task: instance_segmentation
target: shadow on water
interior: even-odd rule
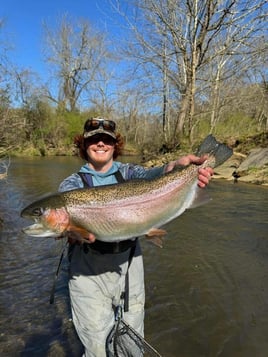
[[[50,328],[50,332],[45,334],[39,333],[31,335],[26,341],[25,345],[19,356],[23,357],[38,356],[42,357],[53,356],[81,356],[83,352],[82,345],[81,347],[77,337],[75,340],[75,333],[71,322],[69,322],[69,326],[65,326],[61,318],[57,318],[59,319],[54,319],[53,323]],[[55,335],[53,340],[51,340],[51,334],[56,330],[61,331],[59,336]]]
[[[268,230],[267,216],[268,206],[268,188],[220,181],[215,180],[208,189],[213,199],[209,204],[187,212],[178,219],[165,227],[168,233],[163,249],[158,249],[141,240],[144,253],[146,288],[146,315],[145,326],[146,338],[164,357],[266,357],[268,349]],[[19,217],[20,210],[26,205],[45,193],[56,191],[59,183],[65,177],[79,169],[81,162],[74,158],[37,158],[21,160],[14,159],[11,163],[8,180],[0,181],[0,290],[0,356],[37,356],[64,357],[81,356],[82,350],[71,321],[67,282],[68,266],[65,258],[56,287],[55,304],[49,305],[49,298],[54,276],[62,248],[62,242],[46,239],[37,239],[26,237],[20,232],[22,227],[29,224]]]

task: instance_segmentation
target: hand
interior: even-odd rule
[[[96,238],[94,234],[93,233],[89,233],[86,239],[90,240],[89,241],[89,243],[91,243],[95,242]]]
[[[207,167],[205,168],[201,168],[199,169],[198,182],[198,186],[202,188],[206,187],[209,183],[209,182],[212,177],[214,173],[213,169],[211,167]]]
[[[186,166],[192,164],[201,165],[207,158],[207,156],[204,156],[200,157],[190,154],[189,155],[181,157],[181,158],[175,161],[170,162],[166,167],[165,172],[169,172],[173,170],[175,166],[181,165],[182,166]],[[208,167],[204,168],[200,168],[198,174],[198,186],[202,188],[204,188],[209,182],[214,173],[213,169],[211,167]]]

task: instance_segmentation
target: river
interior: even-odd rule
[[[208,204],[188,211],[165,227],[168,232],[163,249],[157,248],[141,239],[144,255],[146,287],[146,313],[145,326],[146,340],[165,357],[267,357],[268,350],[268,188],[213,179],[207,190],[212,199]],[[54,305],[49,305],[49,297],[63,242],[50,239],[30,238],[21,234],[21,228],[28,224],[19,215],[22,208],[45,193],[55,192],[62,179],[79,168],[82,161],[74,157],[16,158],[11,160],[8,178],[0,181],[0,356],[77,357],[81,355],[81,346],[73,328],[69,305],[67,282],[68,263],[65,259],[57,282]]]

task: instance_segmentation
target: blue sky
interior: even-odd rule
[[[104,28],[109,34],[119,30],[114,23],[120,20],[119,16],[112,12],[109,4],[109,0],[7,0],[1,2],[0,13],[0,19],[4,19],[4,26],[1,31],[3,37],[14,48],[9,53],[9,57],[11,57],[14,63],[21,68],[28,68],[35,72],[39,73],[41,76],[45,74],[45,65],[43,62],[42,49],[43,31],[42,24],[44,21],[49,24],[55,25],[62,15],[67,13],[68,15],[73,16],[77,19],[82,18],[86,18],[95,28]]]

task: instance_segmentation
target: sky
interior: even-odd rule
[[[12,51],[9,51],[8,56],[19,68],[27,68],[38,73],[42,78],[46,73],[46,67],[42,53],[43,29],[42,23],[45,22],[49,24],[56,25],[62,15],[66,14],[73,16],[77,19],[82,18],[86,19],[92,24],[94,28],[102,29],[103,28],[111,34],[119,29],[116,25],[120,19],[111,9],[109,5],[109,0],[0,0],[0,19],[4,20],[4,26],[0,31],[5,40],[13,47]]]

